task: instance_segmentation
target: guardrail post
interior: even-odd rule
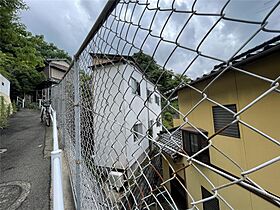
[[[56,210],[64,210],[63,186],[62,179],[62,150],[59,149],[58,137],[57,126],[56,115],[56,111],[50,105],[50,110],[52,122],[53,132],[53,150],[51,153],[51,166],[53,186],[53,209]],[[42,109],[44,108],[42,105]]]
[[[39,105],[40,110],[41,109],[42,103],[42,99],[38,99]]]
[[[57,126],[56,113],[52,108],[52,113],[53,119],[52,117],[53,127],[53,150],[55,151],[59,149],[58,137]]]
[[[79,210],[81,209],[81,164],[80,166],[81,160],[81,150],[80,131],[80,103],[79,105],[80,97],[80,92],[79,87],[80,89],[79,69],[78,67],[76,58],[74,58],[74,101],[75,109],[74,107],[75,115],[74,121],[75,123],[75,145],[76,155],[75,153],[76,159],[76,206],[77,204],[76,209]]]
[[[56,210],[64,210],[64,204],[62,182],[62,164],[61,155],[62,151],[59,149],[51,152],[51,165],[52,169],[53,187],[53,209]]]

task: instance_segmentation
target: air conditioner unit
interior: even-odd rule
[[[119,191],[121,187],[125,186],[124,185],[125,180],[124,179],[124,174],[122,172],[112,171],[109,174],[109,184],[112,188],[116,188],[117,191]]]

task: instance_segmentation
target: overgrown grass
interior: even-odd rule
[[[15,101],[12,102],[13,113],[17,112],[18,110],[17,106]]]
[[[8,105],[5,103],[4,96],[0,96],[0,128],[4,128],[7,127],[8,123],[8,118],[12,113],[16,111],[16,108],[13,107],[15,107],[15,103],[11,104],[8,104]]]
[[[3,128],[7,126],[7,109],[4,101],[4,97],[2,96],[0,96],[0,128]]]
[[[39,109],[38,104],[36,102],[32,102],[30,103],[26,103],[26,108],[31,109]]]

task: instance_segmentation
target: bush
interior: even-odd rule
[[[0,96],[0,128],[3,128],[7,126],[8,113],[8,109],[5,104],[4,97],[2,96]]]
[[[26,104],[26,108],[31,109],[39,109],[38,104],[35,102],[30,103]]]
[[[13,113],[17,112],[18,109],[17,108],[16,102],[14,100],[12,103]]]

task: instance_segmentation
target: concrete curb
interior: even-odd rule
[[[70,184],[69,170],[68,165],[66,161],[67,161],[67,159],[64,152],[63,151],[62,159],[62,163],[63,179],[63,183],[64,201],[64,208],[68,210],[75,210],[75,205],[73,197],[71,183]]]

